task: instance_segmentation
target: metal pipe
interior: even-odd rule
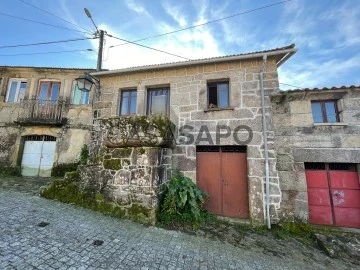
[[[266,53],[263,57],[263,61],[264,61],[262,69],[260,72],[260,84],[261,96],[262,112],[263,132],[264,144],[265,166],[266,188],[266,217],[267,225],[268,229],[271,229],[270,210],[270,195],[269,174],[269,165],[268,148],[267,127],[266,119],[265,98],[264,88],[263,81],[263,74],[265,70],[267,58],[267,57]]]

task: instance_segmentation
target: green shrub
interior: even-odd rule
[[[174,222],[182,222],[189,223],[193,225],[193,227],[198,227],[204,219],[206,213],[203,209],[204,197],[208,197],[207,193],[200,190],[197,186],[191,179],[182,175],[178,172],[171,180],[170,182],[166,184],[164,199],[160,207],[160,211],[158,213],[158,218],[159,222],[168,225]]]
[[[85,144],[84,144],[81,149],[79,160],[79,163],[82,165],[86,165],[89,157],[89,153],[88,146]]]

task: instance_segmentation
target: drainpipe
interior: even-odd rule
[[[266,217],[267,225],[268,229],[271,229],[270,210],[270,195],[269,174],[269,166],[268,147],[267,128],[266,117],[265,112],[266,114],[265,106],[266,106],[265,102],[265,98],[263,80],[263,72],[264,74],[267,59],[267,55],[263,55],[263,61],[264,61],[262,69],[260,72],[260,85],[261,95],[262,113],[263,131],[264,145],[265,165],[266,187]]]

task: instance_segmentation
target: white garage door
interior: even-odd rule
[[[29,136],[25,138],[25,142],[23,154],[21,167],[21,171],[23,176],[30,176],[51,177],[51,170],[53,165],[56,145],[56,138],[51,136],[41,135],[43,136],[39,136]]]

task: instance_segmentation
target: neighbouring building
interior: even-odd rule
[[[281,192],[281,205],[278,218],[288,220],[298,219],[315,224],[319,224],[352,227],[360,228],[360,185],[359,181],[360,163],[360,86],[302,89],[276,92],[271,96],[272,106],[272,115],[277,163],[276,167],[278,172]]]
[[[20,67],[0,66],[0,167],[2,171],[17,169],[24,176],[37,176],[48,177],[54,169],[64,168],[76,162],[81,148],[85,144],[89,144],[92,121],[92,110],[91,106],[92,96],[75,88],[74,78],[92,70],[67,68],[33,67]]]

